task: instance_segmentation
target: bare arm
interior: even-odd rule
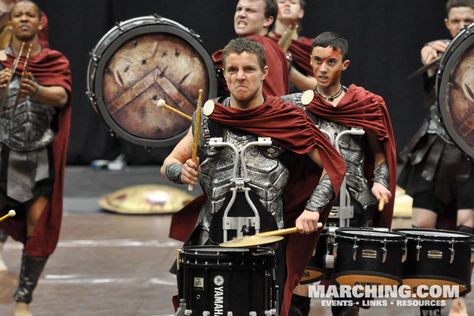
[[[29,96],[38,102],[50,105],[54,107],[60,108],[64,107],[67,103],[69,96],[66,89],[61,86],[43,86],[36,82],[30,73],[29,75],[22,78],[20,85],[20,89],[19,93]]]
[[[290,73],[289,78],[292,83],[296,86],[299,91],[312,90],[314,90],[317,84],[317,81],[315,77],[311,76],[307,76],[302,73],[293,67],[290,68]]]
[[[447,47],[448,47],[448,43],[445,41],[441,40],[438,40],[430,42],[423,46],[420,52],[421,58],[423,65],[427,65],[431,63],[440,58],[441,54],[443,54]],[[430,77],[434,75],[435,74],[435,70],[431,68],[428,71],[428,76]]]
[[[164,161],[160,171],[163,177],[167,178],[168,180],[180,183],[196,185],[198,173],[198,165],[191,159],[192,155],[192,149],[193,141],[192,128],[190,128],[185,136],[175,147],[168,157]],[[175,175],[171,172],[178,172],[179,168],[179,174]],[[176,175],[177,179],[174,179]]]

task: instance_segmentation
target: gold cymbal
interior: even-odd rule
[[[179,189],[164,185],[138,185],[124,188],[104,196],[99,199],[99,205],[105,210],[118,213],[131,214],[164,214],[173,213],[178,211],[193,199],[191,195]]]
[[[267,244],[273,243],[281,240],[285,237],[281,236],[266,236],[253,235],[249,236],[245,236],[237,238],[234,239],[226,242],[221,243],[219,246],[233,248],[233,247],[237,248],[242,247],[254,247]]]

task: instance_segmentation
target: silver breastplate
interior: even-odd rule
[[[376,203],[376,200],[370,191],[367,180],[364,175],[365,153],[367,146],[367,138],[363,135],[344,135],[339,138],[338,148],[341,155],[344,159],[346,164],[346,173],[347,189],[352,197],[359,201],[363,207]],[[334,145],[337,135],[344,131],[350,130],[350,128],[319,118],[313,118],[314,122],[322,132],[325,133]]]
[[[200,156],[202,160],[199,180],[207,196],[207,200],[200,217],[201,223],[205,229],[209,228],[212,215],[225,209],[224,201],[235,186],[233,171],[237,160],[237,178],[244,178],[243,169],[240,159],[236,159],[234,151],[228,147],[214,148],[209,145],[211,140],[207,126],[207,118],[203,117],[202,136],[200,150]],[[280,147],[273,145],[269,147],[260,147],[256,146],[250,147],[245,151],[244,161],[247,169],[247,181],[244,185],[258,196],[259,201],[266,211],[270,212],[276,220],[278,227],[283,227],[283,217],[282,194],[289,177],[289,172],[285,165],[280,161],[279,156],[284,150]],[[256,141],[257,137],[253,135],[238,134],[230,129],[222,128],[222,141],[231,144],[241,152],[244,146],[251,142]]]
[[[375,204],[376,200],[370,191],[367,180],[364,176],[365,150],[367,145],[367,140],[365,136],[345,135],[340,138],[339,149],[341,155],[344,159],[346,164],[346,173],[347,189],[352,197],[359,201],[364,208],[368,205]],[[315,124],[330,140],[333,145],[338,134],[349,129],[349,128],[325,120],[314,115],[309,115]],[[289,102],[301,108],[307,112],[301,101],[302,93],[294,93],[282,97],[282,100]]]
[[[0,141],[12,149],[18,151],[30,151],[43,148],[52,142],[54,135],[50,127],[52,121],[56,110],[50,106],[32,101],[30,97],[21,97],[16,105],[20,79],[15,75],[9,85],[8,93],[0,110]]]

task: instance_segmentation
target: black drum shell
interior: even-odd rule
[[[396,229],[407,236],[407,258],[403,265],[403,279],[410,279],[433,280],[444,280],[462,285],[465,289],[464,293],[471,291],[471,256],[472,238],[469,234],[454,231],[425,229],[420,229]],[[458,235],[455,239],[454,248],[455,253],[453,262],[450,263],[450,250],[452,240],[454,235]],[[429,252],[433,253],[440,252],[443,254],[442,259],[434,258]],[[417,260],[417,246],[420,245],[419,260]]]
[[[209,311],[212,315],[217,314],[215,305],[222,305],[223,316],[230,312],[234,315],[247,315],[253,310],[259,315],[265,315],[265,312],[276,308],[277,291],[275,276],[275,254],[273,249],[264,247],[250,248],[222,248],[215,246],[193,246],[181,249],[179,255],[177,276],[178,280],[179,298],[184,299],[188,310],[192,310],[193,315],[201,315],[205,311]]]
[[[402,261],[404,249],[405,238],[402,234],[391,232],[376,231],[372,229],[342,228],[338,228],[336,232],[335,240],[337,245],[334,274],[337,283],[341,285],[341,277],[354,275],[354,280],[353,284],[344,284],[351,285],[359,284],[363,285],[386,284],[375,281],[370,281],[367,276],[372,276],[376,278],[388,279],[391,284],[398,285],[402,283]],[[358,238],[357,243],[358,247],[355,260],[353,258],[353,252],[354,240],[351,238]],[[382,262],[384,239],[388,241],[386,243],[387,253],[385,262]],[[364,252],[370,253],[376,257],[369,258]]]

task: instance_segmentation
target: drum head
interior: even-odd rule
[[[186,133],[192,123],[163,107],[156,107],[157,100],[164,99],[167,104],[191,116],[195,110],[199,89],[203,89],[204,99],[216,97],[217,85],[215,69],[212,60],[200,41],[198,35],[174,21],[156,16],[145,16],[122,22],[108,32],[99,42],[93,51],[88,70],[88,94],[96,110],[115,134],[129,142],[147,147],[161,147],[173,145]]]
[[[444,123],[449,134],[456,144],[466,153],[470,156],[474,158],[474,71],[474,33],[474,23],[466,29],[460,32],[452,41],[442,59],[437,76],[437,96],[441,114]]]

